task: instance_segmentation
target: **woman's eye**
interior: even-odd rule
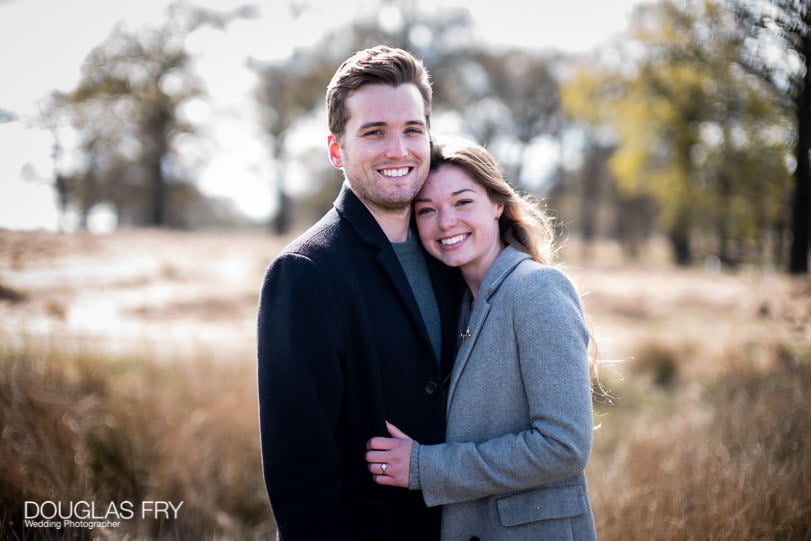
[[[471,199],[465,199],[457,201],[456,205],[459,206],[461,206],[469,204],[473,202]]]
[[[433,209],[429,207],[422,207],[424,208],[417,209],[417,215],[420,216],[433,212],[434,209]]]

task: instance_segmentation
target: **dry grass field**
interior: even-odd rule
[[[186,233],[155,231],[124,231],[105,236],[0,230],[0,539],[272,539],[274,529],[260,473],[256,404],[254,338],[256,297],[265,267],[286,240],[252,233]],[[587,471],[598,531],[603,540],[810,540],[811,531],[811,280],[750,269],[726,272],[673,268],[655,244],[641,261],[625,264],[609,245],[597,248],[587,262],[575,258],[576,249],[562,252],[566,269],[581,289],[600,360],[600,380],[613,399],[596,403],[595,448]],[[176,520],[137,516],[113,528],[33,528],[25,526],[25,502],[98,502],[102,515],[110,502],[183,501]]]

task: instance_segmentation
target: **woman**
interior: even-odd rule
[[[472,143],[458,141],[437,144],[430,175],[414,201],[414,210],[420,237],[429,253],[448,265],[458,267],[468,287],[461,310],[459,348],[448,388],[446,444],[420,445],[389,424],[390,438],[372,438],[366,457],[370,470],[379,484],[420,489],[428,506],[443,505],[442,540],[597,539],[584,472],[592,444],[592,405],[587,351],[588,335],[577,293],[564,274],[548,265],[552,254],[552,229],[545,215],[509,187],[492,156],[483,148]]]

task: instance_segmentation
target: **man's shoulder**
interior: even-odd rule
[[[346,250],[357,244],[357,237],[352,230],[352,226],[347,221],[342,219],[338,212],[334,208],[329,211],[318,221],[281,250],[277,258],[301,256],[317,262],[346,257]]]

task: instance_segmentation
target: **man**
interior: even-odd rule
[[[331,164],[344,170],[345,182],[331,210],[305,234],[285,248],[268,269],[262,289],[258,320],[258,375],[261,439],[265,480],[281,540],[427,540],[439,538],[439,510],[426,508],[419,493],[374,484],[365,462],[365,444],[372,436],[388,434],[385,424],[388,420],[422,443],[443,442],[445,425],[443,380],[450,371],[455,346],[456,278],[452,271],[426,255],[411,228],[411,201],[426,179],[430,163],[429,123],[432,93],[424,65],[405,51],[381,46],[356,53],[339,67],[327,89],[328,151]]]

